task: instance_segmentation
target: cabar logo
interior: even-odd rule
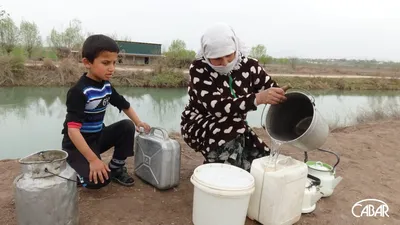
[[[352,215],[358,218],[361,217],[389,217],[388,213],[389,209],[389,206],[384,202],[380,200],[376,199],[364,199],[354,204],[352,208]]]

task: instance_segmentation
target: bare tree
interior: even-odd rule
[[[298,59],[297,57],[291,57],[287,60],[289,60],[290,65],[293,70],[295,70],[299,60]]]
[[[0,23],[4,18],[5,17],[9,15],[4,11],[6,10],[0,10]]]
[[[62,39],[65,46],[63,47],[66,47],[70,49],[76,49],[80,48],[84,40],[84,38],[82,34],[81,33],[81,23],[79,20],[75,19],[71,21],[69,26],[64,32],[62,36]]]
[[[63,32],[59,32],[54,29],[52,29],[51,33],[47,38],[47,40],[51,47],[52,47],[57,50],[57,55],[59,58],[63,58],[67,56],[71,50],[76,49],[80,49],[82,44],[84,40],[84,36],[81,32],[81,23],[79,20],[75,19],[70,22],[69,27],[66,28]]]
[[[8,54],[10,54],[18,42],[19,31],[13,20],[7,15],[6,15],[4,11],[0,12],[2,13],[0,23],[0,44],[1,48],[5,50]]]
[[[256,58],[259,62],[260,64],[264,65],[268,63],[272,62],[273,58],[270,56],[268,56],[266,52],[267,52],[266,47],[263,45],[260,44],[253,47],[252,48],[250,54],[251,57]]]
[[[183,40],[177,39],[175,41],[174,39],[168,49],[168,52],[177,52],[181,51],[186,50],[186,44]]]
[[[171,45],[169,47],[167,52],[163,52],[166,57],[168,66],[180,68],[185,68],[189,66],[190,64],[194,59],[196,54],[194,51],[188,50],[186,48],[186,43],[182,40],[177,39],[172,41]]]
[[[250,56],[255,58],[258,59],[262,58],[262,57],[267,55],[266,51],[266,47],[264,45],[260,44],[259,45],[252,47],[250,54]]]
[[[126,36],[122,38],[120,38],[121,41],[125,41],[130,42],[132,41],[132,38],[130,36]]]
[[[33,22],[22,21],[20,25],[20,34],[21,42],[28,54],[28,57],[31,58],[34,49],[35,49],[41,46],[42,42],[41,43],[41,39],[37,25]]]
[[[118,40],[118,34],[115,32],[111,34],[106,35],[108,36],[114,40]]]
[[[118,34],[114,32],[114,33],[106,35],[108,36],[114,40],[119,41],[125,41],[129,42],[133,40],[132,39],[130,36],[124,36],[126,37],[120,36],[118,36]]]

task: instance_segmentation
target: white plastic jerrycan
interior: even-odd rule
[[[275,169],[267,166],[269,160],[268,156],[256,159],[253,161],[250,172],[255,177],[255,190],[251,197],[247,215],[250,219],[255,220],[263,224],[291,225],[299,221],[302,213],[302,205],[307,177],[307,165],[303,162],[295,159],[291,157],[280,154],[278,156]]]

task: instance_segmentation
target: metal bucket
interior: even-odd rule
[[[320,148],[326,141],[329,134],[329,126],[317,109],[315,105],[315,100],[311,95],[309,96],[300,91],[291,91],[286,93],[287,100],[280,104],[270,106],[266,114],[264,127],[268,135],[273,139],[298,148],[304,151],[312,150]]]

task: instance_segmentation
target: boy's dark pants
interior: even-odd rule
[[[133,149],[135,130],[135,126],[131,120],[126,119],[107,126],[98,134],[92,135],[86,138],[87,143],[97,156],[101,159],[100,155],[109,149],[114,146],[114,150],[113,159],[124,160],[127,158],[134,155]],[[105,186],[109,184],[111,180],[111,175],[108,171],[109,180],[104,179],[104,184],[98,178],[98,183],[90,182],[89,177],[90,169],[89,164],[85,157],[76,149],[72,143],[68,143],[63,140],[63,148],[69,155],[67,159],[67,163],[83,178],[86,188],[97,189]]]

